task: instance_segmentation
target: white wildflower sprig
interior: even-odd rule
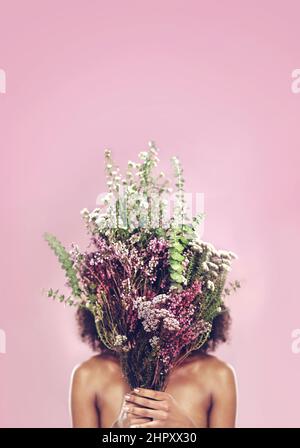
[[[173,164],[176,181],[176,203],[174,209],[174,217],[176,225],[181,225],[185,222],[186,216],[186,204],[184,192],[184,186],[183,169],[181,164],[178,158],[175,156],[171,159]]]
[[[125,335],[117,334],[115,337],[114,346],[122,346],[127,340],[127,336]]]

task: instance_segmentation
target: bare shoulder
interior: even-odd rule
[[[225,376],[234,374],[234,369],[232,365],[222,360],[216,356],[210,354],[206,354],[204,355],[203,355],[198,358],[200,365],[210,371],[210,373],[213,373],[217,375]]]
[[[201,369],[201,375],[204,375],[206,379],[212,386],[219,385],[219,386],[234,385],[236,381],[236,376],[235,371],[232,365],[222,360],[215,356],[206,354],[207,355],[201,355],[197,360],[197,370]]]
[[[99,390],[100,385],[104,386],[106,381],[114,375],[118,374],[120,370],[119,364],[117,360],[110,356],[104,355],[95,355],[78,365],[74,367],[71,380],[73,387],[86,388]]]

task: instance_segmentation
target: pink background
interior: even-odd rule
[[[84,207],[93,208],[98,194],[105,190],[103,171],[103,149],[110,146],[120,167],[146,147],[150,138],[159,146],[162,167],[167,169],[170,157],[175,154],[183,161],[188,191],[205,193],[205,238],[219,247],[232,249],[240,256],[234,267],[234,277],[241,280],[243,289],[230,299],[233,316],[232,341],[218,353],[235,367],[239,386],[238,426],[300,426],[299,391],[300,354],[292,353],[292,331],[300,327],[298,276],[300,240],[299,190],[300,96],[291,92],[291,72],[300,66],[299,35],[300,5],[298,1],[109,1],[1,1],[0,6],[0,66],[7,75],[6,93],[0,95],[1,188],[2,192],[1,283],[0,325],[7,337],[6,354],[0,354],[0,426],[69,427],[68,396],[72,368],[92,354],[79,340],[71,310],[41,295],[42,288],[64,286],[64,277],[55,258],[41,237],[45,230],[54,233],[67,245],[76,240],[84,247],[87,240],[79,212]]]

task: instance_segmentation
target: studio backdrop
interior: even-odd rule
[[[74,1],[0,0],[0,132],[2,209],[1,232],[0,366],[0,427],[71,427],[69,407],[70,378],[74,368],[94,353],[80,341],[73,307],[65,307],[46,297],[43,291],[51,286],[64,289],[65,279],[43,237],[45,230],[54,234],[68,247],[74,240],[84,249],[88,243],[80,209],[97,207],[97,197],[106,190],[103,153],[109,147],[121,169],[152,141],[158,146],[161,168],[168,172],[170,158],[175,154],[183,164],[187,192],[201,196],[204,214],[203,237],[218,247],[231,248],[238,256],[231,275],[241,283],[241,288],[228,301],[232,316],[230,340],[215,353],[235,368],[238,386],[238,427],[285,427],[300,426],[299,402],[300,344],[299,262],[300,236],[299,190],[300,100],[299,2],[295,0],[281,1],[192,1]]]

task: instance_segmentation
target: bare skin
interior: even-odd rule
[[[96,427],[108,428],[141,427],[166,428],[235,427],[237,401],[236,382],[233,368],[213,355],[190,355],[178,366],[171,373],[165,392],[160,392],[149,389],[140,389],[139,392],[134,392],[123,377],[119,362],[116,358],[108,355],[97,355],[75,368],[72,375],[70,401],[73,427]]]

